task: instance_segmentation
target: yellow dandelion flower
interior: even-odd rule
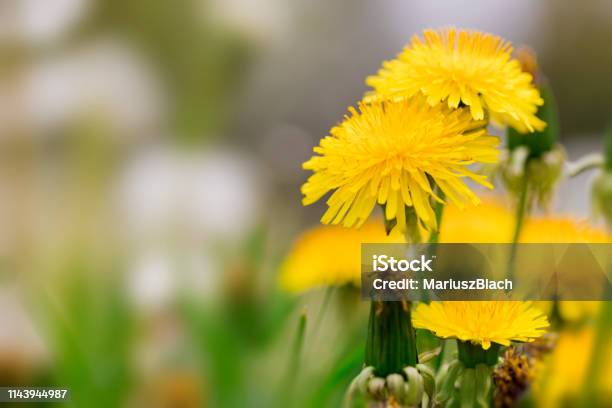
[[[603,229],[594,226],[587,221],[573,218],[568,216],[545,216],[541,217],[535,217],[527,220],[521,233],[520,242],[531,243],[607,243],[612,242],[612,237]],[[592,318],[599,310],[601,306],[601,301],[558,301],[559,314],[565,321],[574,322]],[[549,314],[552,309],[552,302],[537,302],[537,307]]]
[[[482,185],[492,188],[485,176],[478,175],[467,167],[475,162],[492,163],[498,159],[498,139],[487,134],[480,122],[474,122],[468,112],[461,109],[452,111],[441,105],[432,108],[419,96],[396,103],[380,101],[369,104],[359,103],[359,111],[349,107],[351,115],[347,115],[342,123],[331,130],[331,135],[322,139],[319,146],[313,149],[318,155],[303,164],[303,168],[314,172],[302,187],[304,205],[312,204],[331,190],[335,190],[327,201],[328,209],[321,220],[324,224],[341,224],[347,227],[359,226],[364,223],[377,203],[385,205],[385,216],[387,220],[396,219],[401,232],[406,230],[405,207],[413,207],[417,217],[427,229],[435,229],[436,222],[430,199],[442,200],[433,192],[431,180],[437,185],[451,202],[462,207],[466,201],[476,204],[480,201],[461,179],[467,177]]]
[[[474,344],[480,344],[484,350],[490,349],[492,342],[508,347],[512,341],[529,342],[539,337],[545,333],[545,328],[549,326],[546,316],[540,311],[532,306],[530,302],[508,301],[466,301],[462,302],[452,301],[448,302],[433,302],[429,304],[422,303],[417,306],[412,318],[414,327],[430,330],[437,336],[443,338],[454,338]]]
[[[612,238],[604,229],[595,227],[587,221],[566,216],[560,216],[555,216],[531,217],[525,224],[521,232],[519,240],[526,243],[607,243],[612,241]]]
[[[408,46],[393,60],[385,62],[377,75],[368,77],[366,83],[374,89],[373,97],[399,99],[420,93],[424,94],[432,106],[444,101],[452,110],[463,104],[468,106],[475,120],[483,120],[487,111],[492,120],[502,124],[510,125],[521,132],[541,130],[547,125],[536,116],[538,107],[544,103],[537,88],[533,84],[532,75],[522,70],[519,61],[512,58],[512,47],[510,43],[497,36],[476,31],[449,28],[441,30],[425,30],[422,37],[414,36]]]
[[[546,356],[543,361],[544,366],[541,374],[537,377],[533,387],[535,399],[539,406],[571,406],[571,402],[576,403],[583,392],[586,381],[594,382],[593,388],[596,394],[609,399],[612,395],[612,365],[605,363],[596,377],[590,378],[588,374],[595,349],[595,345],[597,333],[591,326],[577,330],[566,330],[561,332],[555,347],[550,355]],[[604,346],[599,350],[601,354],[597,357],[603,361],[609,361],[612,357],[612,341],[606,338]]]
[[[440,230],[439,243],[511,243],[514,224],[514,215],[498,198],[485,196],[481,205],[469,208],[462,211],[453,206],[447,206],[444,211],[443,221]],[[567,216],[556,215],[530,217],[525,220],[519,241],[521,243],[605,243],[612,242],[612,236],[603,229],[592,225],[588,221]],[[601,306],[601,301],[559,301],[558,305],[560,314],[564,320],[571,322],[581,321],[595,316]],[[532,304],[544,313],[550,315],[552,311],[553,301],[537,301]],[[517,273],[521,276],[520,268]]]
[[[449,205],[444,209],[443,222],[441,223],[438,243],[507,243],[511,242],[514,225],[514,220],[510,211],[498,200],[492,197],[484,196],[480,205],[471,207],[461,210],[455,206]]]
[[[320,226],[307,231],[299,237],[281,266],[279,277],[279,285],[288,292],[300,292],[319,287],[328,286],[339,286],[351,284],[359,288],[361,276],[360,270],[361,266],[360,253],[362,243],[401,243],[405,242],[403,235],[396,231],[387,236],[381,219],[376,219],[366,223],[359,229],[350,229],[337,226]]]
[[[444,211],[443,222],[440,229],[439,242],[444,243],[511,243],[515,220],[514,215],[497,197],[485,196],[480,205],[461,210],[451,205],[447,206]],[[524,222],[519,239],[520,243],[605,243],[612,242],[612,236],[603,229],[593,225],[586,220],[557,214],[552,215],[528,217]]]

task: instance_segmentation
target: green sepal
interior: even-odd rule
[[[416,346],[415,332],[411,322],[410,302],[387,302],[373,301],[371,305],[365,355],[365,364],[374,367],[377,376],[385,377],[393,373],[401,373],[404,367],[417,365],[418,360]]]
[[[353,379],[349,388],[349,394],[351,394],[358,390],[364,396],[367,392],[367,385],[369,381],[374,375],[374,367],[368,366],[363,369],[358,375],[358,376]]]
[[[392,395],[400,402],[404,401],[406,396],[406,383],[403,376],[397,373],[394,373],[387,376],[386,381],[389,392]]]
[[[540,87],[540,93],[545,103],[537,110],[536,116],[547,123],[546,128],[540,132],[535,132],[523,134],[510,127],[507,128],[507,147],[511,151],[521,146],[526,146],[529,150],[530,154],[530,158],[538,158],[548,151],[552,150],[559,140],[559,118],[556,100],[550,86],[546,83]]]
[[[386,217],[386,204],[383,204],[379,207],[381,207],[382,211],[385,230],[386,234],[389,235],[393,229],[397,224],[397,220],[394,218],[390,220],[389,221]]]
[[[406,385],[405,402],[410,406],[414,406],[421,402],[423,395],[424,388],[423,379],[421,375],[415,367],[407,367],[403,369],[407,379]]]
[[[469,368],[474,368],[479,364],[484,364],[490,366],[497,365],[499,357],[500,345],[496,343],[492,343],[489,349],[485,350],[480,344],[473,344],[469,341],[465,341],[457,340],[458,356],[459,360],[462,361],[465,366]]]

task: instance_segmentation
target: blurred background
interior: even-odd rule
[[[165,407],[282,405],[291,394],[304,405],[337,406],[348,382],[361,365],[364,306],[349,293],[334,297],[334,307],[319,320],[327,298],[324,292],[291,297],[278,289],[275,274],[296,233],[318,222],[322,207],[301,207],[299,188],[308,175],[300,168],[315,145],[365,91],[364,80],[423,28],[452,25],[491,32],[534,49],[558,99],[563,142],[571,159],[601,148],[603,130],[612,118],[609,99],[612,94],[612,3],[605,0],[585,2],[474,0],[470,1],[262,0],[1,0],[0,5],[0,385],[70,386],[73,407],[156,406]],[[589,217],[589,173],[564,184],[553,207],[561,212]],[[293,351],[303,314],[309,322],[301,363]]]

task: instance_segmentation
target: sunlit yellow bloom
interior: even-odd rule
[[[525,224],[521,232],[520,241],[527,243],[603,243],[612,242],[612,237],[602,228],[596,227],[586,221],[566,216],[545,216],[530,218]],[[564,321],[574,322],[583,320],[595,316],[601,306],[601,301],[559,301],[558,306],[560,314]],[[547,313],[552,311],[552,302],[536,302],[536,306]]]
[[[441,189],[449,200],[460,207],[466,202],[477,204],[479,200],[462,179],[466,177],[492,189],[486,177],[475,173],[467,167],[474,163],[491,163],[496,161],[498,156],[498,139],[488,135],[482,127],[483,122],[474,122],[468,112],[462,109],[451,111],[443,105],[429,106],[420,96],[395,103],[387,102],[361,103],[358,110],[349,107],[351,115],[347,115],[342,123],[331,130],[331,135],[323,138],[313,152],[318,153],[302,166],[315,172],[302,187],[304,205],[312,204],[331,190],[335,190],[327,201],[328,209],[320,221],[326,224],[341,224],[347,227],[363,225],[377,203],[385,205],[385,217],[389,220],[396,219],[400,230],[406,230],[405,207],[413,207],[418,218],[427,229],[434,229],[437,222],[429,198],[440,200],[434,193],[429,178]]]
[[[360,270],[361,266],[360,253],[362,243],[401,243],[405,242],[403,235],[396,231],[387,236],[381,219],[376,219],[366,223],[359,229],[350,229],[337,226],[319,226],[308,231],[299,237],[282,265],[279,277],[279,282],[282,288],[291,292],[299,292],[318,287],[327,286],[340,286],[348,284],[360,286]]]
[[[596,227],[586,221],[566,216],[546,216],[544,217],[533,217],[526,222],[521,232],[520,241],[527,243],[602,243],[611,242],[612,238],[604,229]]]
[[[511,125],[521,132],[541,130],[547,125],[536,116],[537,108],[544,103],[539,92],[533,84],[531,74],[522,71],[520,63],[511,56],[513,50],[510,43],[497,36],[476,31],[449,28],[441,30],[425,30],[422,37],[414,36],[408,46],[393,60],[385,62],[377,75],[369,77],[366,82],[374,88],[372,98],[383,97],[397,99],[414,95],[420,92],[427,96],[428,103],[435,105],[443,101],[451,108],[457,108],[461,103],[469,107],[475,120],[485,119],[487,111],[493,120],[503,124]]]
[[[440,229],[439,243],[511,243],[514,224],[514,220],[510,210],[499,201],[493,198],[484,196],[480,205],[468,207],[463,210],[451,205],[447,206],[444,210],[443,219]]]
[[[581,396],[587,381],[593,382],[592,389],[599,396],[599,400],[605,400],[609,401],[612,396],[612,365],[606,363],[601,366],[601,370],[593,379],[588,375],[593,356],[597,332],[591,326],[576,331],[568,330],[561,332],[553,352],[544,359],[544,366],[542,372],[538,376],[533,386],[534,394],[539,406],[577,406],[578,400]],[[597,359],[607,362],[612,360],[612,341],[606,337]]]
[[[449,205],[445,209],[439,237],[439,243],[511,243],[514,225],[514,215],[500,200],[493,197],[485,197],[479,206],[467,208],[462,211]],[[523,243],[604,243],[612,241],[612,237],[602,228],[596,227],[584,220],[574,218],[569,216],[551,215],[530,217],[525,220],[519,240]],[[600,301],[558,301],[559,314],[565,321],[574,322],[584,320],[595,316],[601,305]],[[552,312],[553,302],[547,301],[537,301],[532,304],[548,315]]]
[[[462,210],[450,205],[445,208],[442,225],[440,231],[439,242],[446,243],[511,243],[515,221],[513,212],[497,198],[485,196],[480,205]],[[520,243],[603,243],[612,242],[612,236],[603,229],[595,226],[585,220],[569,216],[557,215],[528,217],[524,222],[519,239]]]
[[[545,315],[540,311],[532,306],[530,302],[508,301],[450,301],[448,302],[433,302],[429,304],[420,303],[417,307],[412,318],[414,327],[430,330],[437,336],[443,338],[454,338],[464,341],[469,341],[474,344],[480,344],[484,350],[488,350],[493,342],[508,347],[512,341],[530,342],[545,333],[545,329],[549,324]]]

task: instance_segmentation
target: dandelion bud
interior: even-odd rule
[[[542,207],[546,207],[549,203],[555,189],[562,175],[566,157],[565,151],[561,145],[556,145],[551,150],[544,152],[539,157],[528,157],[529,154],[527,148],[523,146],[512,151],[507,160],[501,167],[504,182],[509,191],[518,196],[524,187],[524,183],[527,183],[529,198],[529,202],[535,202]]]
[[[535,51],[529,47],[521,46],[516,50],[515,55],[516,58],[520,64],[523,71],[528,73],[534,78],[534,82],[539,83],[541,79],[540,77],[541,75],[537,58]]]
[[[526,134],[520,130],[509,128],[507,132],[507,145],[510,152],[508,163],[501,165],[503,179],[508,189],[519,197],[528,188],[529,202],[537,200],[539,205],[545,207],[549,203],[554,187],[560,178],[565,160],[565,153],[558,143],[559,137],[559,121],[556,101],[551,89],[545,80],[541,79],[539,87],[544,103],[538,110],[537,117],[548,124],[545,128],[535,133]],[[522,57],[525,65],[537,70],[536,60],[531,61],[529,54],[524,52]],[[522,168],[522,172],[517,170]]]
[[[556,145],[553,149],[543,154],[540,158],[529,160],[527,164],[527,175],[534,198],[541,207],[546,207],[549,203],[555,188],[561,176],[566,157],[565,151],[560,145]]]

